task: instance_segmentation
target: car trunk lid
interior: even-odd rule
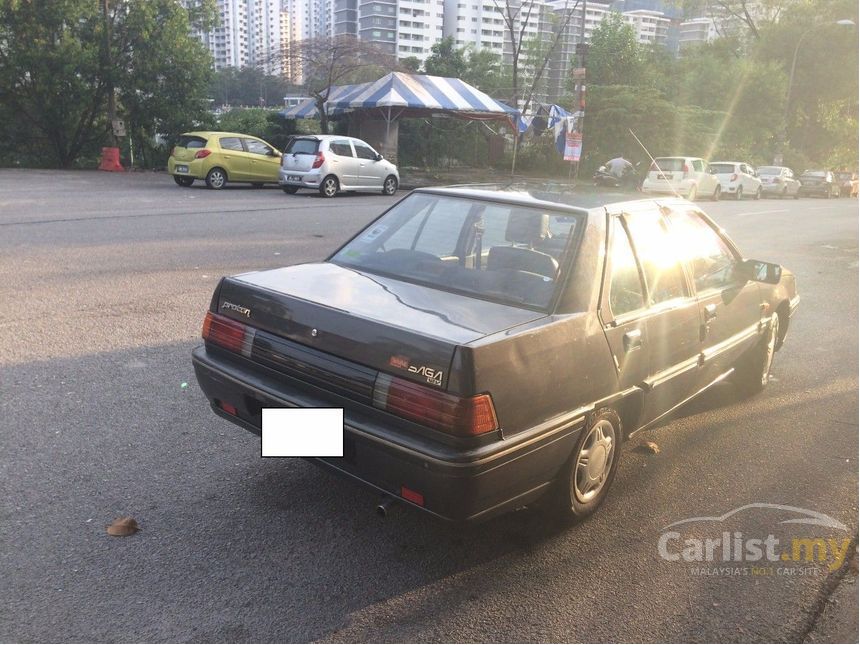
[[[289,341],[278,348],[283,360],[295,362],[297,352],[289,350],[293,343],[419,383],[443,388],[447,385],[450,366],[456,347],[494,333],[543,317],[543,313],[482,300],[353,270],[330,263],[314,263],[246,274],[224,280],[218,294],[217,312]]]
[[[284,152],[282,160],[282,167],[288,171],[306,172],[312,169],[314,163],[317,158],[320,146],[320,141],[312,138],[296,138],[291,141]]]
[[[203,137],[194,135],[181,135],[176,145],[172,151],[173,160],[184,162],[192,161],[200,150],[205,148],[207,144],[207,139]]]

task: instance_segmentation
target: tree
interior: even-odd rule
[[[543,79],[543,75],[550,61],[557,50],[560,40],[567,32],[574,13],[579,4],[579,0],[565,0],[561,10],[552,13],[552,36],[545,41],[543,36],[537,36],[542,41],[538,45],[528,34],[528,27],[540,22],[541,5],[534,0],[503,0],[493,0],[497,12],[502,16],[510,46],[510,77],[511,83],[510,106],[521,109],[523,113],[527,112],[534,96]],[[527,75],[531,74],[531,82],[525,81],[525,85],[521,89],[521,83]]]
[[[216,105],[245,106],[260,106],[261,98],[263,105],[270,106],[281,105],[282,98],[287,94],[296,89],[282,77],[266,74],[260,69],[253,67],[245,67],[240,69],[229,67],[215,72],[209,86],[209,96]]]
[[[645,70],[643,51],[637,40],[634,28],[625,22],[619,12],[610,12],[594,30],[592,34],[587,63],[587,76],[589,84],[602,85],[639,85]]]
[[[206,28],[214,18],[214,0],[191,3],[188,8],[172,0],[120,0],[98,3],[87,0],[59,0],[55,2],[0,2],[0,104],[5,108],[2,138],[14,142],[21,132],[27,132],[30,149],[41,148],[52,155],[60,167],[70,167],[82,153],[91,151],[106,140],[110,125],[105,117],[111,88],[116,88],[120,103],[120,116],[129,117],[133,126],[153,132],[166,123],[178,129],[181,123],[191,125],[205,110],[203,90],[211,59],[204,46],[190,35],[191,22]],[[128,113],[123,111],[122,101],[128,102]]]
[[[325,104],[333,86],[375,80],[387,72],[398,68],[396,58],[373,45],[350,35],[306,39],[293,44],[288,51],[283,53],[286,62],[290,68],[302,72],[307,93],[314,98],[319,112],[321,132],[328,133],[328,116],[325,109]]]
[[[465,74],[467,67],[463,48],[457,49],[453,36],[448,36],[435,43],[431,47],[431,53],[425,61],[424,68],[426,74],[435,76],[455,78],[462,78]]]
[[[399,61],[401,66],[407,71],[413,73],[418,73],[421,68],[421,61],[418,57],[412,56],[401,58]]]

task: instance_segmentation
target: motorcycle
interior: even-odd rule
[[[640,164],[637,163],[634,167],[629,167],[625,169],[621,177],[619,177],[610,172],[605,165],[601,165],[595,172],[592,178],[595,186],[618,188],[639,189],[640,184],[638,168]]]

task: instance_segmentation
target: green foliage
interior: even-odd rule
[[[50,161],[61,167],[71,167],[79,157],[94,158],[101,146],[111,142],[105,110],[111,85],[116,91],[119,118],[125,118],[128,131],[144,150],[153,146],[154,134],[172,134],[206,119],[205,89],[212,61],[205,47],[190,35],[190,22],[206,26],[214,21],[214,0],[199,0],[190,9],[173,0],[114,0],[107,19],[101,13],[101,4],[90,0],[58,0],[54,2],[5,2],[0,3],[0,149],[4,150],[0,163],[45,164]]]
[[[399,59],[400,65],[408,72],[413,73],[417,73],[421,68],[421,61],[418,57],[412,56]]]
[[[449,36],[437,42],[431,46],[431,55],[424,61],[424,71],[429,75],[445,77],[462,78],[466,72],[467,67],[463,48],[457,48],[453,37]]]
[[[215,105],[267,107],[281,106],[284,95],[301,93],[301,89],[294,87],[282,78],[277,76],[267,75],[257,68],[247,67],[240,69],[229,67],[215,72],[208,87],[208,95]]]
[[[272,112],[262,108],[237,108],[224,113],[218,118],[218,129],[223,131],[247,134],[265,139],[270,124],[268,117]]]
[[[644,53],[637,41],[635,31],[631,25],[625,23],[620,13],[611,11],[593,32],[587,62],[589,84],[604,85],[637,85],[644,71]]]

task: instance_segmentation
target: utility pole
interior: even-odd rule
[[[576,125],[576,131],[580,137],[580,156],[581,154],[582,138],[584,122],[584,87],[586,80],[585,68],[586,70],[587,45],[585,41],[586,33],[587,5],[587,0],[582,0],[582,18],[580,26],[580,35],[576,50],[579,68],[582,72],[577,84],[577,99],[576,110],[579,114]],[[576,167],[574,173],[574,185],[578,177],[578,173],[580,164],[580,160],[575,160]]]
[[[113,79],[113,70],[111,50],[112,32],[112,27],[109,12],[109,0],[102,0],[102,4],[104,24],[104,52],[103,56],[104,66],[103,72],[106,76],[107,84],[107,113],[109,129],[108,139],[111,147],[118,147],[118,141],[114,131],[114,125],[116,118],[116,104],[115,91]]]

